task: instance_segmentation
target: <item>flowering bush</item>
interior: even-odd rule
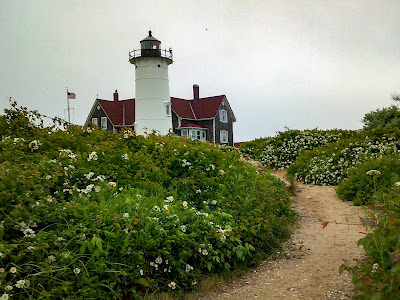
[[[298,156],[305,151],[319,147],[338,140],[342,138],[347,138],[355,134],[355,131],[337,130],[329,130],[325,131],[315,129],[311,130],[306,130],[302,131],[298,130],[287,130],[282,132],[278,132],[277,136],[258,139],[248,142],[242,144],[240,148],[243,154],[250,156],[252,158],[261,162],[266,166],[273,169],[283,169],[288,167],[295,162]]]
[[[290,207],[290,199],[281,182],[269,174],[260,174],[258,169],[243,162],[238,151],[172,136],[137,136],[130,130],[115,133],[69,125],[65,131],[53,127],[44,128],[40,121],[40,115],[14,105],[0,120],[0,287],[6,297],[11,296],[15,299],[60,298],[79,299],[139,298],[145,293],[166,289],[175,292],[192,289],[205,274],[229,270],[239,265],[253,264],[257,255],[270,251],[289,235],[289,226],[294,222],[294,214]]]
[[[377,195],[383,196],[386,191],[395,186],[395,183],[400,181],[400,160],[397,158],[391,158],[387,157],[385,158],[371,159],[355,168],[350,169],[346,179],[340,182],[337,189],[337,192],[340,198],[344,200],[351,201],[358,205],[369,203],[375,199]]]
[[[299,156],[296,162],[288,169],[288,173],[305,183],[325,185],[323,184],[336,185],[342,180],[347,177],[348,172],[351,167],[357,166],[372,158],[381,158],[390,155],[395,156],[399,155],[400,145],[399,140],[400,134],[400,130],[396,129],[376,129],[359,133],[358,136],[348,139],[343,139],[311,151],[305,152]]]

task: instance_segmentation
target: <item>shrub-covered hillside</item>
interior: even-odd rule
[[[379,127],[374,129],[363,131],[359,133],[354,137],[347,139],[342,139],[338,141],[313,150],[305,152],[299,156],[294,164],[288,169],[288,173],[305,183],[337,185],[341,181],[346,178],[350,169],[374,158],[393,157],[400,155],[400,144],[399,140],[400,134],[400,129],[388,127],[383,128]]]
[[[241,146],[242,153],[263,163],[266,167],[274,169],[283,169],[288,167],[295,162],[298,156],[305,151],[313,149],[341,139],[346,139],[357,134],[357,131],[337,130],[320,130],[316,129],[300,131],[301,130],[291,130],[287,130],[282,132],[278,132],[275,137],[271,137],[256,139],[252,141],[244,143]]]
[[[192,289],[204,275],[232,269],[241,264],[253,264],[258,254],[268,253],[289,235],[289,226],[293,223],[294,214],[290,207],[290,200],[281,182],[272,176],[260,173],[255,167],[243,162],[238,152],[226,150],[206,143],[194,142],[174,136],[137,136],[131,131],[116,133],[71,126],[66,130],[42,127],[39,114],[14,106],[0,117],[0,289],[4,298],[21,299],[82,299],[139,298],[148,293],[163,290],[176,292]]]

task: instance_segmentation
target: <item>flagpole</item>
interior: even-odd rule
[[[70,123],[70,111],[69,102],[68,87],[67,89],[67,103],[68,117],[68,123]]]

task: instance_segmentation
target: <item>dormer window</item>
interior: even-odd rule
[[[220,122],[223,123],[228,123],[228,120],[227,111],[222,109],[219,112]]]

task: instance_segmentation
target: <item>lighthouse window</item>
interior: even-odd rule
[[[107,117],[101,117],[101,129],[103,130],[107,130]]]
[[[171,105],[168,101],[166,104],[165,102],[166,115],[169,116],[171,115]]]

